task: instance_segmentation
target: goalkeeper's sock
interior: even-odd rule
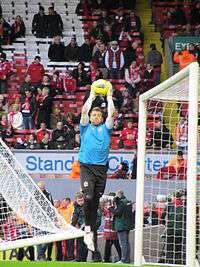
[[[92,251],[96,250],[95,249],[94,244],[94,235],[92,231],[91,232],[91,227],[89,226],[85,226],[85,228],[84,241],[87,246],[88,249]]]

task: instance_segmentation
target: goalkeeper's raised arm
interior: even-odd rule
[[[108,115],[105,123],[107,128],[110,129],[114,128],[113,127],[114,121],[114,117],[115,109],[112,97],[113,93],[113,90],[112,85],[109,81],[109,88],[107,94],[108,110]]]
[[[85,103],[84,104],[82,108],[81,118],[80,123],[81,125],[86,126],[89,122],[89,112],[92,106],[93,99],[94,101],[96,97],[96,95],[92,89],[90,92],[90,93],[89,97]]]

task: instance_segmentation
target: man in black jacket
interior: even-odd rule
[[[61,16],[56,12],[52,6],[48,8],[49,15],[48,13],[47,18],[47,29],[48,37],[51,38],[57,35],[62,35],[63,28],[63,24]]]
[[[47,260],[50,261],[52,260],[51,257],[53,245],[53,243],[49,243],[47,244],[43,244],[37,245],[38,259],[39,260],[46,260],[46,256],[45,255],[47,249]],[[37,184],[38,186],[42,192],[50,202],[53,206],[53,199],[51,193],[48,192],[45,187],[45,182],[43,181],[41,181]]]
[[[89,37],[85,37],[85,41],[81,46],[79,50],[79,61],[84,62],[90,62],[91,60],[93,48],[93,44],[91,42]]]
[[[48,56],[50,60],[51,61],[55,61],[60,62],[64,61],[64,55],[65,47],[63,43],[61,41],[61,36],[58,35],[54,37],[54,41],[50,46],[48,52]]]
[[[44,7],[42,6],[40,6],[39,11],[36,15],[35,13],[32,23],[32,33],[36,35],[37,38],[45,38],[47,35],[47,17],[44,12]]]
[[[57,128],[53,130],[52,137],[52,143],[54,148],[57,149],[73,149],[73,146],[75,142],[70,136],[71,135],[67,132],[65,127],[63,127],[63,122],[59,121],[57,124]]]

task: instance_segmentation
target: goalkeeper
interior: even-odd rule
[[[104,80],[109,86],[107,94],[108,110],[108,115],[104,124],[103,111],[97,107],[90,110],[93,102],[97,96],[92,88],[89,97],[83,106],[80,123],[80,127],[81,145],[79,154],[80,170],[81,189],[84,195],[85,230],[84,241],[89,249],[93,251],[97,251],[97,231],[96,227],[97,215],[97,211],[99,204],[99,200],[104,192],[106,182],[109,150],[110,138],[113,126],[113,118],[115,110],[112,98],[112,84]]]

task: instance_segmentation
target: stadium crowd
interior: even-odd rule
[[[52,42],[48,48],[48,57],[50,62],[74,62],[78,67],[68,68],[64,71],[56,69],[49,71],[42,65],[42,56],[36,55],[32,63],[25,68],[25,72],[19,74],[20,68],[14,63],[7,60],[5,51],[0,47],[0,131],[2,139],[11,147],[17,149],[36,149],[75,150],[80,148],[79,124],[81,108],[89,96],[90,86],[96,79],[107,79],[111,81],[114,89],[113,98],[116,108],[113,134],[111,140],[111,149],[125,149],[130,150],[137,149],[138,128],[137,126],[138,98],[140,94],[147,91],[160,83],[163,60],[162,55],[157,49],[156,44],[150,43],[148,55],[144,55],[143,48],[144,35],[142,29],[142,21],[135,11],[134,1],[93,1],[81,0],[76,9],[76,15],[96,18],[86,24],[86,31],[83,44],[79,45],[74,35],[68,44],[63,43],[63,32],[64,28],[61,16],[56,12],[52,6],[48,8],[48,15],[45,14],[45,8],[41,5],[32,22],[32,34],[39,38],[52,38]],[[115,246],[118,256],[114,261],[121,263],[130,263],[129,231],[134,229],[135,204],[126,199],[123,193],[120,189],[117,193],[111,193],[103,199],[99,208],[97,225],[105,240],[104,256],[99,252],[92,255],[93,261],[102,261],[109,262],[113,260],[110,247]],[[159,259],[160,263],[179,264],[185,264],[185,252],[181,254],[180,251],[185,251],[185,237],[186,191],[178,191],[172,195],[159,197],[152,203],[146,203],[144,210],[144,226],[165,225],[168,232],[163,235],[165,245]],[[146,143],[147,148],[166,149],[177,147],[178,152],[175,158],[170,161],[168,165],[160,169],[157,175],[156,179],[186,179],[186,161],[183,156],[188,144],[187,105],[183,104],[179,107],[179,119],[172,132],[164,121],[163,114],[163,107],[160,102],[150,101],[148,105],[148,114]],[[200,22],[199,18],[200,6],[198,1],[191,9],[190,15],[186,16],[185,12],[179,5],[169,9],[163,18],[164,22],[160,28],[163,47],[165,38],[177,35],[192,35],[199,36]],[[45,189],[45,184],[40,182],[39,187],[67,222],[80,229],[84,229],[83,196],[80,192],[76,193],[74,202],[68,196],[62,200],[53,200],[50,193]],[[74,240],[59,241],[55,243],[57,261],[87,261],[88,251],[82,238]],[[22,17],[17,15],[14,23],[10,25],[3,17],[3,9],[0,21],[0,40],[2,46],[11,44],[19,38],[26,36],[26,27]],[[173,61],[178,64],[180,69],[195,61],[200,62],[200,46],[191,44],[180,52],[174,52]],[[121,163],[115,173],[108,175],[108,179],[136,179],[136,169],[137,157],[135,157],[130,171],[125,161]],[[30,260],[52,260],[53,243],[45,245],[37,245],[37,254],[33,247],[28,247]],[[106,110],[107,102],[104,97],[98,96],[93,105]],[[72,172],[78,179],[80,174],[78,163],[74,161],[74,168]],[[18,250],[17,259],[21,261],[25,255],[24,248]],[[13,93],[10,86],[17,81],[18,90]]]
[[[2,50],[0,63],[1,75],[0,84],[1,120],[0,124],[2,137],[10,146],[20,149],[79,149],[80,143],[78,124],[80,117],[80,111],[83,104],[87,99],[91,83],[100,78],[108,79],[113,82],[114,90],[114,99],[116,110],[114,129],[115,133],[111,141],[111,149],[132,149],[137,147],[137,126],[138,96],[160,82],[160,76],[162,60],[162,55],[156,48],[156,44],[151,44],[145,61],[143,50],[143,37],[141,20],[134,10],[134,1],[116,1],[116,6],[109,10],[110,4],[86,1],[80,1],[76,9],[78,15],[96,16],[95,20],[88,25],[85,37],[85,42],[79,47],[75,37],[72,37],[70,43],[66,45],[62,42],[62,35],[63,25],[61,17],[52,7],[48,7],[48,16],[40,4],[39,11],[34,17],[32,23],[32,33],[38,38],[53,37],[53,41],[48,48],[48,56],[50,61],[63,62],[77,62],[78,66],[73,69],[68,69],[64,72],[55,69],[49,73],[42,64],[42,59],[38,54],[25,71],[25,78],[21,76],[18,91],[11,95],[9,87],[16,75],[16,66],[6,60],[6,55]],[[10,44],[17,38],[26,36],[25,25],[21,17],[17,16],[13,25],[10,26],[1,16],[4,23],[1,44]],[[105,109],[107,103],[105,98],[99,96],[96,100],[94,105]],[[147,135],[147,143],[151,147],[153,138],[150,130]]]
[[[88,97],[91,83],[99,78],[108,79],[112,82],[114,89],[113,99],[116,108],[114,130],[111,140],[111,149],[137,149],[137,123],[138,101],[139,95],[160,83],[161,67],[163,62],[162,55],[157,49],[154,43],[150,44],[148,53],[144,56],[143,47],[143,35],[141,19],[134,10],[134,1],[116,1],[116,6],[109,9],[111,4],[101,1],[101,4],[89,1],[80,1],[76,9],[76,13],[91,19],[85,25],[85,32],[84,43],[79,46],[74,35],[66,46],[62,38],[63,25],[61,16],[55,11],[53,7],[49,7],[47,16],[43,6],[39,5],[39,12],[35,14],[32,23],[32,33],[37,37],[43,38],[52,36],[53,40],[48,49],[48,55],[50,62],[75,62],[77,67],[65,69],[67,71],[53,70],[49,71],[42,64],[42,58],[38,54],[25,71],[25,76],[20,73],[20,78],[15,76],[21,71],[16,70],[17,66],[6,60],[6,55],[2,49],[0,67],[1,71],[0,88],[0,126],[2,138],[12,147],[19,149],[78,149],[80,145],[79,128],[78,126],[81,108]],[[148,108],[148,125],[146,140],[147,148],[172,148],[175,142],[179,147],[187,147],[187,129],[182,127],[183,119],[187,122],[187,112],[185,107],[179,110],[182,118],[172,133],[164,122],[161,103],[151,102]],[[1,44],[11,44],[16,38],[26,36],[24,23],[21,17],[17,16],[13,25],[10,26],[1,16],[4,23]],[[181,69],[193,61],[198,61],[199,55],[198,45],[190,44],[189,48],[179,52],[175,52],[173,57],[174,63],[178,63]],[[190,18],[184,19],[184,13],[180,6],[169,10],[169,16],[176,20],[180,17],[181,24],[199,25],[192,13],[198,12],[198,3],[192,8]],[[93,106],[98,106],[105,110],[107,103],[106,98],[98,96]],[[18,81],[18,91],[11,95],[10,88],[13,79]],[[178,21],[170,24],[177,25]],[[13,37],[15,32],[17,36]]]

